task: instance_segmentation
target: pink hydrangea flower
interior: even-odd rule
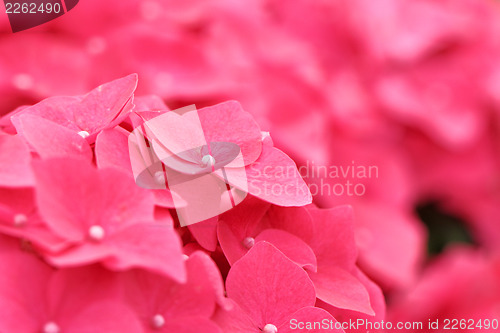
[[[77,333],[94,331],[98,328],[107,332],[125,332],[138,333],[143,332],[139,321],[131,309],[122,302],[115,276],[101,267],[91,266],[70,269],[56,270],[31,253],[23,252],[19,247],[19,241],[0,235],[0,266],[3,273],[0,279],[0,304],[3,310],[0,316],[0,331],[9,332],[33,332],[49,333],[66,332]]]
[[[133,96],[137,83],[137,75],[133,74],[126,77],[101,85],[85,95],[81,96],[50,97],[37,104],[22,110],[11,117],[12,122],[21,135],[23,135],[22,115],[28,115],[41,117],[68,128],[87,140],[89,143],[93,143],[97,135],[101,130],[114,127],[124,120],[133,107]]]
[[[263,241],[257,243],[246,255],[234,264],[229,273],[226,282],[226,289],[229,298],[235,301],[233,310],[227,311],[219,310],[214,318],[225,332],[243,333],[256,332],[274,333],[279,332],[295,332],[291,325],[294,319],[298,321],[309,320],[324,320],[336,322],[334,318],[324,310],[314,307],[315,299],[314,286],[304,270],[289,259],[272,245]],[[320,332],[321,328],[317,330],[299,330],[305,332]],[[330,329],[331,332],[342,332],[342,330]]]
[[[305,269],[314,284],[317,298],[337,308],[352,310],[371,315],[375,314],[370,304],[370,299],[365,287],[355,276],[358,270],[355,264],[357,256],[352,219],[352,209],[346,206],[327,210],[299,208],[286,208],[272,207],[264,216],[257,213],[257,219],[249,219],[252,214],[241,214],[243,221],[238,221],[238,215],[236,211],[232,220],[228,212],[227,217],[222,217],[218,227],[219,242],[230,263],[237,262],[257,241],[266,241],[272,244],[290,259]],[[258,211],[258,203],[250,203],[246,206],[241,206],[240,212],[245,208],[254,212]]]
[[[208,256],[200,252],[195,252],[186,260],[187,282],[183,284],[178,283],[147,271],[133,270],[123,274],[124,291],[126,300],[133,308],[142,320],[145,332],[196,332],[221,333],[219,327],[210,319],[216,307],[216,292],[213,284],[222,284],[222,280],[212,281],[208,277],[214,264]]]
[[[182,261],[180,243],[177,235],[170,225],[155,222],[153,214],[154,205],[151,194],[137,187],[129,177],[115,169],[99,170],[80,160],[68,158],[39,161],[35,164],[37,199],[40,214],[50,229],[67,243],[64,250],[54,253],[44,252],[47,260],[58,267],[77,266],[95,262],[101,262],[110,269],[119,270],[140,267],[164,274],[178,281],[185,281],[185,269]]]

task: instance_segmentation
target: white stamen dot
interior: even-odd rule
[[[157,171],[154,175],[154,179],[157,184],[160,185],[165,185],[165,181],[166,181],[164,172],[162,171]]]
[[[58,333],[60,332],[60,328],[59,327],[56,323],[52,322],[49,322],[45,324],[43,328],[43,333]]]
[[[252,237],[246,237],[243,241],[243,245],[247,248],[249,249],[253,247],[255,243],[255,239]]]
[[[21,73],[14,76],[12,80],[12,84],[17,88],[21,90],[28,90],[34,87],[34,80],[32,76],[28,74]]]
[[[160,328],[164,326],[165,322],[165,321],[164,317],[160,314],[157,314],[152,318],[151,323],[154,328]]]
[[[204,166],[209,166],[207,165],[213,166],[215,163],[215,158],[211,155],[206,155],[202,157],[202,162]]]
[[[22,214],[16,214],[14,217],[14,225],[17,227],[21,227],[25,225],[27,221],[27,219],[26,215]]]
[[[185,254],[182,255],[183,260],[188,260],[189,258],[189,256]]]
[[[89,227],[89,236],[92,240],[99,241],[103,239],[105,235],[105,231],[104,230],[101,226],[96,225]]]
[[[270,132],[263,132],[265,131],[261,132],[261,134],[262,140],[267,139],[265,138],[270,137]]]
[[[77,133],[83,138],[87,138],[89,136],[89,132],[83,130]]]
[[[266,324],[264,327],[262,332],[265,333],[277,333],[278,331],[277,327],[275,325],[271,324]]]

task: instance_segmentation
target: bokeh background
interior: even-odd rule
[[[500,318],[500,127],[500,2],[492,0],[258,0],[254,1],[214,0],[117,1],[82,0],[73,10],[58,19],[33,29],[13,34],[5,15],[0,16],[0,114],[5,115],[22,105],[33,104],[49,96],[82,94],[102,83],[133,73],[139,73],[138,94],[160,95],[171,109],[191,104],[201,107],[232,99],[238,100],[256,119],[263,130],[270,132],[275,144],[295,160],[314,195],[314,203],[322,208],[351,203],[356,217],[356,239],[359,252],[359,265],[384,291],[387,303],[387,319],[425,322],[432,318],[485,319]],[[348,172],[337,175],[313,172],[322,168],[342,170],[375,167],[378,173],[369,176]],[[358,193],[347,192],[348,184],[358,185]]]

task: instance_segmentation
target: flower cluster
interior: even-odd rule
[[[0,256],[5,274],[1,282],[2,308],[7,309],[0,322],[0,332],[144,332],[157,330],[164,332],[288,332],[290,320],[317,319],[335,321],[328,309],[375,315],[374,303],[383,304],[381,291],[356,265],[357,254],[354,237],[352,209],[348,206],[320,209],[310,205],[312,199],[292,160],[273,145],[269,135],[262,135],[259,127],[237,102],[229,102],[202,109],[198,112],[207,141],[212,143],[213,173],[227,151],[218,149],[216,142],[234,143],[244,154],[241,163],[248,182],[248,195],[235,207],[204,221],[184,227],[180,225],[176,197],[187,199],[172,186],[156,189],[141,188],[134,181],[132,167],[136,158],[129,146],[130,126],[140,119],[150,119],[144,123],[157,131],[156,139],[167,146],[184,145],[188,137],[197,133],[175,131],[180,116],[151,96],[133,98],[138,76],[131,75],[102,85],[82,96],[50,98],[7,115],[5,130],[16,134],[2,133],[1,212],[2,249]],[[295,187],[293,195],[268,196],[262,190],[273,185]],[[178,161],[179,172],[189,173],[198,168],[197,164]],[[155,154],[167,169],[173,163],[161,155],[166,150],[158,148]],[[295,168],[295,173],[274,175],[273,169],[278,167]],[[196,198],[213,195],[202,182]],[[154,119],[162,119],[160,129],[150,124]],[[242,187],[238,180],[229,179],[231,186]],[[315,307],[317,299],[322,301],[322,307]],[[187,155],[178,154],[177,161]]]
[[[302,330],[295,323],[366,321],[423,322],[423,330],[445,331],[443,319],[467,320],[467,324],[500,319],[499,263],[500,251],[500,3],[495,0],[314,0],[264,0],[241,2],[230,0],[83,0],[67,14],[38,27],[11,35],[7,22],[0,21],[0,267],[0,332],[31,333],[100,332],[288,332]],[[368,328],[330,325],[311,328],[308,332],[337,331],[366,333]],[[439,327],[426,326],[439,320]]]

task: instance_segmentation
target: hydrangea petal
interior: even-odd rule
[[[253,163],[245,167],[245,178],[237,174],[232,175],[228,180],[230,184],[239,188],[261,199],[280,206],[302,206],[312,203],[312,197],[308,187],[300,175],[294,162],[284,153],[276,148],[263,145],[260,157]],[[221,179],[225,179],[221,173],[216,171],[216,173]]]
[[[127,76],[104,84],[96,88],[82,98],[80,104],[73,104],[68,106],[73,112],[74,120],[78,127],[92,134],[102,129],[111,128],[119,124],[133,107],[131,101],[134,92],[136,88],[138,79],[137,74],[132,74]]]
[[[131,175],[132,175],[131,165],[128,146],[128,136],[117,128],[114,129],[106,129],[100,132],[96,138],[95,147],[96,163],[99,168],[106,168],[110,167],[119,168]]]
[[[278,328],[278,333],[288,333],[301,332],[314,333],[331,332],[344,333],[344,330],[335,328],[335,324],[337,321],[331,314],[324,310],[316,307],[309,306],[301,309],[291,315],[285,323]],[[311,323],[312,328],[308,327],[306,323]],[[299,326],[299,323],[302,323],[303,327]],[[327,323],[327,326],[324,324]]]
[[[42,158],[47,158],[65,156],[70,156],[79,157],[90,162],[93,157],[90,147],[87,141],[76,132],[44,118],[28,114],[23,114],[18,117],[17,130]]]
[[[80,241],[86,238],[89,227],[93,225],[102,225],[109,229],[118,229],[134,223],[153,220],[153,209],[152,198],[150,193],[137,187],[135,183],[121,171],[112,169],[98,170],[82,160],[67,158],[58,158],[42,161],[35,161],[35,170],[37,182],[37,200],[41,215],[45,219],[48,226],[59,236],[68,240]]]
[[[232,266],[226,281],[227,296],[236,301],[248,315],[252,318],[262,327],[268,323],[282,323],[288,315],[306,306],[313,306],[316,298],[313,284],[305,271],[285,256],[274,246],[266,242],[259,242],[243,257]],[[274,302],[278,297],[281,302]]]
[[[262,138],[259,125],[255,121],[251,115],[243,110],[240,104],[236,101],[229,101],[212,106],[203,108],[198,111],[198,112],[205,137],[207,142],[228,142],[237,144],[241,150],[243,161],[236,161],[227,165],[230,167],[242,167],[250,164],[257,160],[261,153],[262,149]]]
[[[313,282],[316,289],[316,293],[317,297],[327,303],[339,308],[352,310],[362,312],[371,315],[375,314],[371,307],[369,295],[364,285],[350,273],[340,268],[332,266],[328,266],[319,268],[317,273],[310,273],[309,275]]]
[[[290,259],[308,271],[316,271],[317,267],[317,263],[315,255],[311,248],[302,240],[298,237],[285,231],[277,229],[266,229],[255,238],[255,242],[266,241],[272,244]]]
[[[34,180],[33,173],[30,167],[31,156],[27,145],[23,142],[19,136],[5,135],[0,135],[0,185],[10,187],[22,187],[34,185]]]

